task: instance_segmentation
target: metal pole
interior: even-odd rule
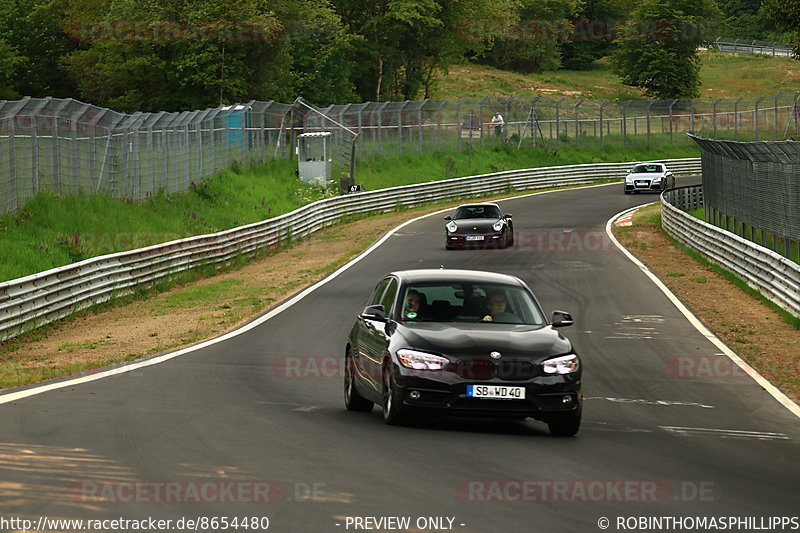
[[[441,132],[442,124],[441,113],[441,109],[444,104],[440,104],[437,110],[437,150],[441,150]]]
[[[779,141],[780,135],[779,123],[778,100],[781,94],[779,94],[774,97],[774,111],[775,133],[775,139]]]
[[[599,119],[600,141],[600,150],[604,149],[604,142],[603,119],[603,113],[605,105],[609,102],[605,101],[600,105],[599,112]]]
[[[673,108],[674,104],[678,101],[675,99],[671,101],[669,108],[669,123],[670,141],[670,145],[673,145]]]
[[[405,101],[402,106],[398,110],[398,145],[399,155],[402,156],[403,154],[403,129],[402,112],[408,102],[409,101]]]
[[[418,108],[418,135],[419,151],[421,154],[424,150],[423,145],[423,119],[422,108],[427,104],[428,100],[426,98]]]
[[[712,110],[713,131],[714,139],[718,138],[717,137],[717,106],[719,102],[719,99],[718,99],[714,101],[714,102]]]
[[[461,136],[462,132],[461,105],[462,106],[464,100],[462,99],[458,102],[457,111],[457,123],[458,145],[458,151],[460,152],[462,149],[462,140]]]
[[[646,110],[646,118],[647,140],[647,147],[650,148],[651,144],[651,108],[655,101],[651,100],[648,104]]]
[[[623,138],[623,144],[626,149],[627,147],[627,109],[631,102],[632,101],[626,101],[622,108],[622,127],[621,127]]]
[[[575,107],[575,143],[577,148],[579,145],[580,130],[579,119],[579,106],[585,101],[582,99],[578,101]]]
[[[11,114],[9,121],[9,185],[11,190],[10,193],[10,212],[15,213],[19,207],[18,196],[18,192],[16,180],[16,155],[15,151],[16,145],[15,133],[16,111]]]
[[[555,125],[556,135],[556,147],[558,148],[560,145],[560,108],[561,104],[565,98],[563,97],[556,102],[556,115],[555,119],[556,119]]]
[[[759,136],[758,117],[759,105],[761,101],[764,97],[761,97],[756,100],[754,107],[754,130],[755,140],[757,141],[759,140]]]
[[[738,119],[739,115],[738,110],[738,105],[742,98],[743,97],[739,97],[734,103],[734,125],[735,139],[738,140]]]

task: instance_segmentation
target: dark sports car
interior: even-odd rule
[[[403,424],[413,414],[442,415],[471,415],[518,419],[530,417],[546,422],[554,435],[575,435],[581,421],[581,362],[570,342],[555,329],[573,324],[569,313],[554,311],[551,322],[546,319],[536,298],[521,280],[512,276],[481,271],[424,269],[393,272],[380,281],[351,331],[345,351],[344,405],[351,411],[370,411],[375,403],[382,407],[384,420],[389,424]]]
[[[446,248],[451,249],[455,248],[495,246],[503,249],[514,245],[514,235],[512,215],[502,213],[498,205],[493,203],[481,203],[479,204],[466,204],[458,207],[453,216],[443,217],[448,221],[445,226]]]

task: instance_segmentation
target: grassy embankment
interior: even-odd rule
[[[168,196],[162,194],[140,203],[129,202],[102,195],[57,195],[41,193],[16,214],[0,217],[0,280],[9,280],[95,256],[154,244],[188,236],[214,232],[280,215],[326,195],[322,189],[304,185],[295,179],[292,162],[276,161],[247,169],[225,170],[182,193]],[[652,150],[615,148],[604,151],[567,148],[555,152],[545,148],[525,148],[518,150],[506,145],[465,153],[429,153],[368,161],[359,165],[357,182],[372,190],[398,185],[511,169],[566,164],[697,156],[697,150],[689,146],[664,147]]]
[[[641,90],[623,85],[613,72],[608,58],[596,61],[591,70],[583,71],[547,71],[540,74],[526,75],[473,64],[455,65],[437,84],[432,94],[432,98],[458,98],[496,96],[511,96],[532,97],[537,95],[608,100],[627,100],[645,98]],[[710,51],[699,53],[702,62],[701,75],[701,97],[706,98],[730,98],[767,96],[782,92],[796,92],[800,86],[800,63],[794,59],[759,55],[725,54]]]

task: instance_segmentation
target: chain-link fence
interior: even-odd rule
[[[798,261],[800,234],[800,141],[781,141],[743,142],[715,140],[690,135],[702,149],[703,189],[706,220],[784,255]]]
[[[39,190],[66,193],[105,191],[114,196],[139,200],[163,190],[166,194],[186,190],[192,184],[238,162],[245,164],[293,158],[298,134],[328,130],[336,146],[332,153],[337,178],[347,175],[354,158],[390,157],[437,151],[460,151],[503,144],[518,146],[536,144],[556,149],[563,147],[645,147],[667,144],[691,143],[684,133],[691,131],[710,138],[743,140],[782,139],[799,132],[797,92],[759,98],[676,100],[604,101],[546,97],[496,97],[336,105],[310,110],[303,105],[258,101],[191,112],[124,114],[68,99],[28,99],[0,102],[0,213],[14,212]],[[491,120],[497,112],[504,118],[501,126]]]

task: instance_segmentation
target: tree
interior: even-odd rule
[[[519,14],[519,21],[512,29],[498,36],[491,49],[485,56],[484,61],[495,67],[529,73],[558,68],[561,64],[560,48],[559,43],[568,40],[572,32],[571,18],[577,14],[581,4],[580,0],[523,0]]]
[[[61,97],[74,96],[76,86],[65,77],[59,67],[59,59],[76,48],[76,43],[71,41],[62,27],[63,17],[63,7],[60,0],[6,0],[0,3],[0,34],[7,45],[13,48],[16,57],[14,74],[11,83],[14,93],[33,97],[54,96]]]
[[[437,73],[446,70],[450,64],[463,61],[465,53],[479,53],[499,35],[506,32],[510,24],[517,16],[518,0],[340,0],[335,4],[350,32],[361,35],[363,39],[355,45],[356,66],[353,70],[353,79],[357,92],[364,100],[405,99],[418,99],[421,91],[428,98]]]
[[[794,54],[796,58],[800,58],[800,0],[765,0],[764,3],[766,11],[770,19],[781,29],[789,33],[794,42]]]
[[[262,0],[239,0],[220,3],[209,0],[156,0],[143,4],[135,0],[81,0],[72,2],[68,17],[79,38],[88,44],[87,49],[75,51],[63,60],[65,68],[78,85],[81,96],[94,103],[128,111],[153,111],[201,108],[254,99],[292,99],[291,77],[288,72],[289,59],[282,44],[283,27]]]
[[[20,57],[12,47],[0,37],[0,100],[5,99],[17,99],[20,95],[15,89],[15,84],[16,74],[22,61]]]
[[[572,70],[588,70],[594,61],[608,55],[613,47],[613,43],[622,20],[634,7],[633,0],[584,0],[573,26],[572,32],[568,40],[560,43],[560,51],[562,58],[562,68]]]
[[[759,0],[718,0],[718,4],[722,13],[723,18],[719,27],[721,37],[757,40],[765,40],[774,39],[776,32],[776,26],[769,17],[767,13],[766,5]]]
[[[644,89],[646,95],[662,99],[699,97],[700,80],[699,76],[700,62],[696,48],[707,39],[708,29],[720,15],[715,0],[644,0],[633,12],[631,20],[625,26],[612,57],[614,69],[624,84]]]

